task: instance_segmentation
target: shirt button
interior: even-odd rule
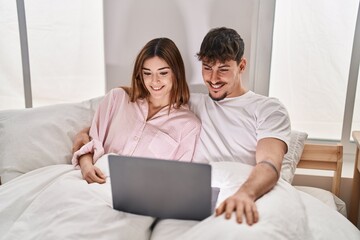
[[[139,139],[136,135],[134,138],[135,142],[136,141]]]

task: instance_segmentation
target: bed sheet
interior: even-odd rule
[[[258,200],[257,204],[260,216],[260,222],[250,227],[245,224],[237,225],[234,219],[225,220],[223,216],[216,217],[212,216],[202,222],[177,220],[171,219],[162,220],[157,223],[151,235],[151,240],[180,239],[290,239],[327,239],[333,240],[343,239],[356,240],[360,239],[360,231],[333,207],[331,207],[308,193],[298,190],[286,182],[280,179],[274,190]],[[244,181],[251,168],[251,167],[236,163],[230,162],[222,163],[212,163],[213,169],[213,186],[220,187],[220,191],[218,203],[237,190],[239,185]],[[278,219],[271,218],[273,211],[279,211]],[[281,230],[277,229],[270,221],[276,221],[282,228]],[[294,234],[296,226],[298,227],[298,234]]]
[[[337,240],[341,239],[354,240],[360,239],[360,231],[353,225],[341,214],[307,193],[299,191],[300,199],[304,203],[310,235],[308,237],[302,239],[326,240]],[[219,219],[209,219],[201,223],[194,221],[186,221],[171,219],[162,220],[158,222],[151,235],[151,240],[184,239],[241,239],[244,235],[243,231],[235,231],[236,227],[227,229],[230,231],[225,233],[220,230],[223,221],[229,221],[219,217]],[[300,239],[302,238],[275,238],[271,235],[264,235],[262,239]],[[257,236],[252,236],[246,233],[246,239],[258,239]],[[290,222],[283,226],[285,231],[290,224],[298,224],[295,222]]]
[[[286,182],[281,180],[272,191],[257,201],[258,208],[260,213],[260,222],[250,227],[245,224],[238,225],[234,219],[226,220],[221,217],[212,216],[200,222],[193,221],[165,220],[158,222],[151,233],[151,227],[154,222],[154,218],[120,212],[112,209],[111,190],[109,177],[106,184],[88,184],[82,178],[80,170],[75,169],[72,165],[60,165],[41,168],[30,172],[0,186],[0,239],[157,239],[237,239],[241,238],[246,239],[360,239],[360,233],[349,221],[340,214],[308,195],[301,193]],[[213,169],[212,186],[221,188],[218,203],[234,192],[247,177],[251,170],[251,166],[235,163],[217,163],[212,165]],[[108,175],[107,156],[103,156],[96,164]],[[272,217],[274,211],[278,213],[276,219]]]
[[[88,184],[82,178],[80,170],[76,169],[71,165],[60,164],[41,168],[20,176],[0,186],[0,239],[9,240],[19,239],[23,240],[30,239],[105,239],[149,239],[150,233],[150,226],[154,222],[154,218],[146,216],[141,216],[117,211],[112,208],[111,189],[109,177],[106,184]],[[98,162],[106,165],[107,161]],[[99,166],[104,170],[104,166]]]

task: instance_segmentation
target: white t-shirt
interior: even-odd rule
[[[252,165],[256,165],[255,155],[257,143],[260,139],[270,137],[279,139],[283,141],[288,145],[290,138],[291,125],[287,110],[278,99],[267,97],[249,91],[241,96],[232,98],[226,98],[220,101],[214,101],[206,94],[191,94],[190,107],[193,112],[198,116],[202,123],[202,128],[194,158],[195,162],[236,161]]]

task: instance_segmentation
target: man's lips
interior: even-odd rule
[[[208,82],[208,83],[212,89],[217,90],[219,90],[226,84],[224,83],[219,82],[214,84],[210,82]]]

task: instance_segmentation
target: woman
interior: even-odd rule
[[[91,141],[86,144],[74,153],[72,161],[75,166],[79,165],[84,179],[89,183],[105,183],[105,176],[94,164],[104,153],[114,153],[123,155],[169,159],[191,162],[201,127],[200,122],[187,106],[190,94],[186,81],[184,64],[180,53],[174,42],[167,38],[156,38],[147,43],[137,56],[134,66],[130,88],[124,87],[111,90],[102,101],[95,114],[90,130]]]

